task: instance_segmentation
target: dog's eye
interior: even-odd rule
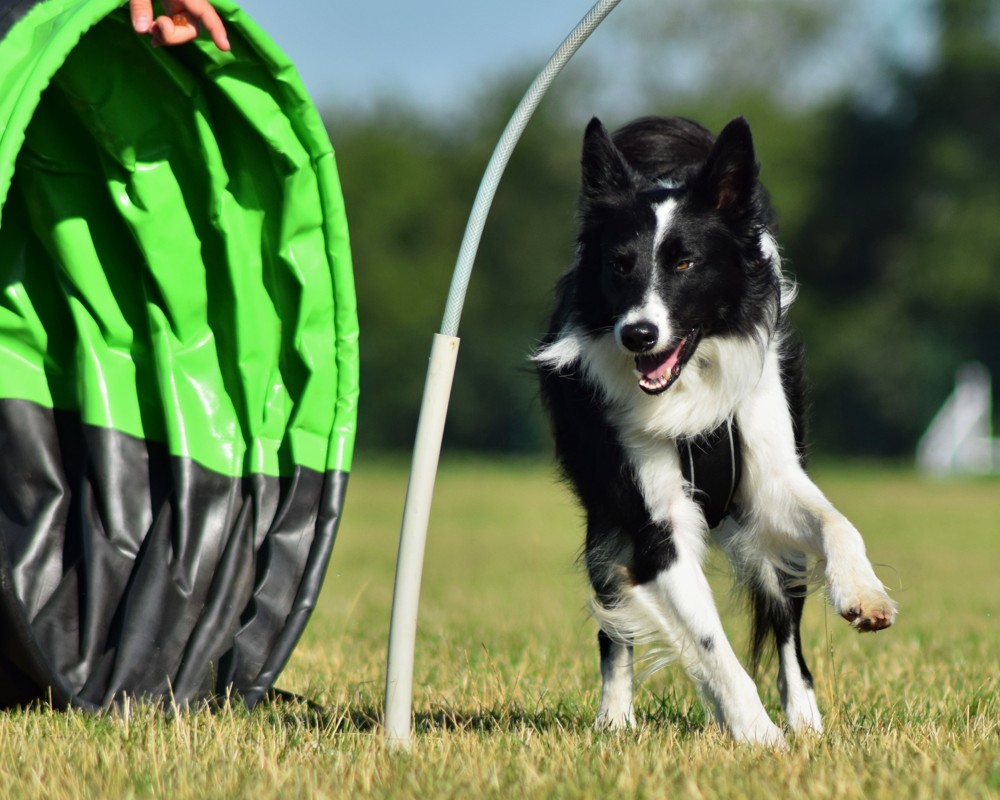
[[[694,261],[689,259],[681,259],[675,266],[675,270],[679,272],[687,270],[694,266]]]
[[[608,264],[611,271],[616,274],[621,275],[627,275],[633,271],[635,265],[635,261],[634,257],[626,256],[619,256],[609,260]]]

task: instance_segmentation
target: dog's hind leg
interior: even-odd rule
[[[816,702],[812,676],[802,653],[800,627],[806,592],[807,562],[803,553],[786,553],[781,556],[764,554],[753,534],[730,518],[714,531],[716,539],[726,554],[732,566],[737,587],[746,595],[750,607],[752,622],[750,650],[751,673],[756,679],[766,655],[774,645],[778,658],[778,687],[789,728],[796,732],[822,732],[821,716]]]
[[[595,727],[602,729],[616,730],[636,726],[633,705],[633,646],[601,630],[598,635],[602,684],[601,695]]]
[[[779,659],[778,687],[789,728],[798,733],[807,732],[822,733],[822,721],[813,686],[813,679],[802,652],[800,625],[804,601],[803,589],[793,589],[786,594],[787,602],[784,614],[773,616],[771,622]]]
[[[822,722],[813,687],[813,679],[802,652],[800,628],[805,598],[805,579],[806,561],[803,555],[785,557],[780,567],[762,558],[759,567],[758,574],[750,579],[749,586],[753,617],[751,660],[755,673],[760,662],[763,651],[771,637],[778,655],[778,689],[789,728],[796,732],[822,732]]]

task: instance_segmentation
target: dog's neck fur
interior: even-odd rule
[[[763,331],[756,337],[707,337],[700,342],[694,355],[675,384],[663,395],[650,396],[640,391],[635,377],[632,358],[622,352],[611,333],[599,334],[588,342],[583,341],[589,336],[571,323],[553,343],[535,355],[535,360],[557,368],[566,368],[576,364],[585,380],[600,392],[605,402],[609,421],[619,432],[625,445],[649,447],[651,441],[695,436],[713,430],[734,415],[742,399],[749,395],[760,379],[767,353],[778,345]]]

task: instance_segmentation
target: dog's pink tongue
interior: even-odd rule
[[[636,367],[647,382],[656,382],[670,374],[678,362],[685,340],[680,342],[676,347],[671,350],[651,355],[641,355],[635,357]]]

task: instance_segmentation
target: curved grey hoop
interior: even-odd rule
[[[554,79],[587,38],[621,0],[599,0],[566,38],[527,90],[508,123],[488,163],[469,217],[454,272],[440,332],[434,338],[419,419],[402,523],[393,598],[388,649],[384,731],[386,739],[395,746],[405,748],[411,743],[412,691],[417,614],[427,530],[444,426],[458,351],[457,333],[474,262],[487,216],[501,178],[512,153],[531,116]]]

